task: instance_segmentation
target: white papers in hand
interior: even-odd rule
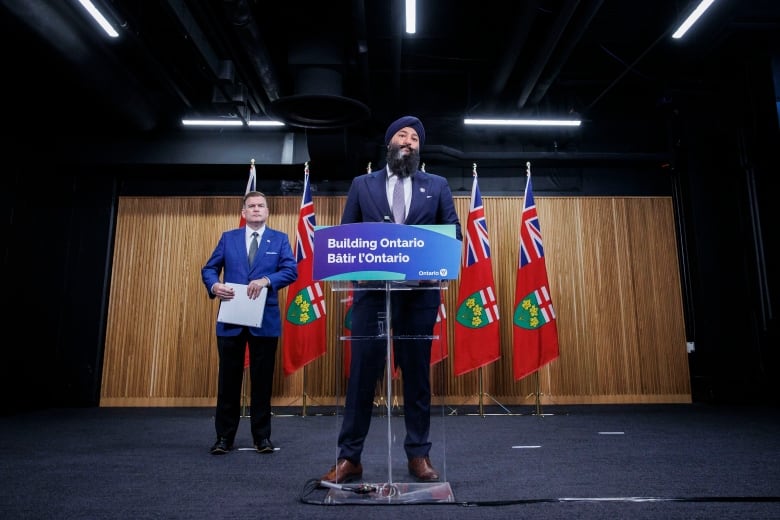
[[[253,300],[248,297],[247,292],[247,285],[234,283],[225,283],[234,289],[234,297],[230,300],[221,300],[217,320],[218,322],[248,326],[257,327],[261,327],[267,295],[267,288],[262,288],[258,297]]]

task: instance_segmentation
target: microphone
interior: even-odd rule
[[[342,484],[327,482],[329,481],[319,481],[319,485],[322,487],[335,489],[352,492],[358,494],[367,494],[377,492],[378,488],[375,486],[365,483],[360,484],[356,486],[350,486]]]

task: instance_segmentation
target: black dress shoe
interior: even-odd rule
[[[228,439],[223,437],[219,437],[213,446],[211,447],[210,452],[213,455],[220,455],[228,453],[232,448],[232,443]]]
[[[260,442],[255,444],[255,448],[258,453],[268,454],[266,453],[273,453],[275,449],[269,438],[265,438],[258,441]]]

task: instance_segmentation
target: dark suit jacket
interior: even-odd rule
[[[456,225],[456,237],[462,241],[461,226],[455,209],[451,191],[445,178],[434,174],[418,171],[412,177],[412,196],[409,210],[404,224],[413,225],[452,224]],[[342,217],[341,224],[392,221],[392,213],[386,192],[387,168],[354,177],[349,191]]]
[[[422,225],[455,224],[457,240],[462,240],[461,226],[447,180],[443,176],[417,171],[412,177],[412,195],[409,209],[404,225]],[[365,222],[392,222],[392,213],[387,196],[387,168],[354,177],[349,191],[342,216],[341,224]],[[440,297],[437,291],[419,291],[412,305],[423,307],[438,306]],[[370,291],[358,291],[354,296],[354,303],[373,296]]]
[[[246,241],[244,227],[224,232],[211,256],[202,269],[202,279],[210,298],[216,297],[210,292],[213,284],[218,282],[247,284],[252,280],[267,277],[271,283],[267,297],[261,328],[250,327],[251,334],[257,336],[279,336],[281,332],[281,320],[278,302],[278,291],[295,281],[298,275],[297,264],[287,235],[280,231],[265,227],[252,267],[248,265]],[[241,332],[242,326],[217,322],[216,331],[217,336],[235,336]],[[220,275],[224,269],[224,275],[221,281]]]

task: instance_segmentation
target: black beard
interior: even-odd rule
[[[409,177],[415,173],[418,169],[420,162],[419,150],[410,149],[408,154],[405,155],[400,153],[401,147],[396,145],[390,144],[387,151],[387,165],[392,172],[400,178]]]

